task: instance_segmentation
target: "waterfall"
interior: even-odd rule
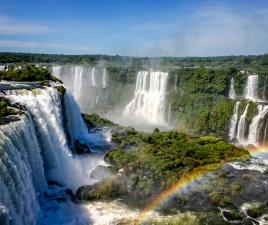
[[[107,148],[108,146],[106,141],[104,137],[101,133],[93,132],[88,132],[88,129],[84,123],[83,118],[82,120],[81,113],[79,107],[74,98],[71,94],[69,90],[66,90],[66,92],[64,96],[64,109],[67,121],[67,129],[68,129],[72,145],[72,147],[76,139],[77,140],[78,140],[83,144],[87,145],[91,150],[92,151],[98,151],[98,149]]]
[[[96,86],[96,82],[95,73],[95,67],[93,67],[91,73],[91,86],[94,87]]]
[[[266,116],[268,112],[268,105],[264,101],[260,101],[258,97],[258,75],[254,74],[250,74],[246,73],[248,74],[243,98],[248,102],[246,107],[243,113],[240,117],[237,128],[236,130],[236,124],[238,120],[238,116],[239,102],[236,102],[234,112],[230,122],[229,133],[228,135],[230,140],[236,138],[239,144],[245,145],[252,144],[256,146],[262,143],[265,138],[265,134],[263,135],[266,131],[266,126],[265,128],[266,120]],[[247,113],[250,101],[257,105],[258,111],[257,115],[254,116],[250,123],[248,131],[248,137],[245,136],[247,127],[246,126],[246,121]],[[234,81],[232,77],[229,93],[229,98],[236,99],[236,96],[234,88]]]
[[[76,99],[78,100],[80,97],[82,89],[82,83],[83,67],[81,66],[76,66],[73,68],[74,72],[74,76],[73,89],[73,93]]]
[[[246,118],[248,110],[249,104],[249,102],[246,106],[244,111],[240,118],[238,123],[237,134],[237,138],[238,142],[242,144],[245,143],[246,139],[245,137],[246,125]]]
[[[230,124],[229,133],[228,135],[229,139],[229,140],[233,140],[236,136],[237,128],[238,119],[239,115],[239,109],[240,103],[239,101],[235,103],[234,113],[233,113]]]
[[[5,91],[5,97],[9,98],[11,102],[22,105],[24,109],[24,114],[18,116],[20,120],[0,126],[0,216],[0,223],[6,225],[23,225],[52,224],[50,223],[38,223],[41,221],[53,221],[48,218],[46,213],[51,214],[51,206],[54,213],[52,217],[55,216],[59,206],[55,206],[56,203],[46,203],[44,198],[43,193],[49,191],[46,180],[53,180],[58,182],[75,191],[79,186],[91,184],[95,181],[90,178],[89,173],[99,164],[104,164],[100,159],[75,157],[71,152],[68,145],[64,124],[66,122],[68,131],[75,140],[81,138],[83,143],[95,145],[101,138],[100,134],[88,133],[86,126],[83,122],[79,108],[73,97],[68,89],[64,96],[64,114],[66,113],[66,121],[63,121],[62,101],[57,91],[51,87],[46,88],[29,90],[11,90]],[[81,224],[75,215],[67,219],[73,222],[67,224]],[[59,220],[63,220],[67,223],[62,217],[67,216],[62,214]]]
[[[103,89],[107,87],[107,73],[106,68],[103,69],[102,80],[102,87]]]
[[[171,106],[169,103],[168,110],[168,119],[167,120],[169,125],[171,125]]]
[[[232,77],[231,80],[229,92],[229,98],[232,99],[236,99],[236,95],[234,87],[234,80]]]
[[[251,123],[249,129],[248,143],[256,145],[258,145],[260,140],[261,125],[261,121],[264,119],[268,112],[268,105],[258,105],[258,114],[253,118]]]
[[[255,75],[249,75],[248,74],[247,81],[245,89],[245,95],[244,93],[245,99],[246,99],[254,101],[257,101],[258,99],[258,75],[254,74]]]
[[[178,78],[176,73],[175,77],[174,88],[176,94],[177,92],[177,80]]]
[[[133,116],[137,118],[137,119],[141,119],[152,124],[157,124],[164,125],[166,124],[165,117],[165,95],[166,91],[168,74],[167,72],[153,71],[139,71],[137,77],[136,82],[136,86],[134,96],[132,100],[128,103],[124,110],[124,114],[129,116]]]
[[[38,217],[40,209],[37,197],[38,193],[43,193],[45,186],[45,178],[41,153],[31,117],[29,116],[23,116],[21,120],[0,127],[0,194],[0,206],[6,208],[6,221],[1,221],[5,224],[22,225],[34,225],[39,218]]]
[[[60,79],[61,75],[60,77],[61,73],[61,66],[53,66],[52,69],[52,75],[53,75],[58,78]]]

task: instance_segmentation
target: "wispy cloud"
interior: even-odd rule
[[[42,34],[47,33],[49,32],[49,28],[47,26],[30,22],[25,22],[19,21],[16,19],[3,16],[0,16],[0,35],[24,35]]]
[[[0,48],[2,47],[7,48],[30,49],[41,49],[68,50],[74,52],[80,52],[89,53],[90,49],[88,47],[76,45],[61,43],[50,43],[46,42],[30,41],[24,41],[6,40],[0,40]]]

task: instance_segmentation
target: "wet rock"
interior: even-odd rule
[[[48,185],[55,186],[63,186],[58,182],[53,180],[49,180],[47,181]]]
[[[9,220],[8,209],[5,207],[0,205],[0,224],[3,225],[7,225],[9,224]]]
[[[111,167],[100,165],[98,165],[90,174],[90,178],[98,180],[104,179],[109,177],[113,175],[113,173],[111,169]]]
[[[89,153],[91,152],[89,147],[87,145],[83,144],[78,140],[75,140],[74,143],[74,149],[76,153],[81,154],[85,153]]]
[[[234,210],[223,210],[222,213],[223,216],[226,220],[234,222],[235,221],[242,221],[244,218],[242,213],[238,211]]]
[[[248,216],[249,216],[255,219],[261,217],[264,213],[264,209],[261,207],[251,207],[253,208],[248,208],[246,211]]]

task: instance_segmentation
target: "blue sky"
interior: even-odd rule
[[[0,0],[0,51],[27,52],[77,54],[114,54],[134,56],[206,56],[252,54],[262,54],[268,52],[268,0],[262,0],[139,0],[75,0],[71,1],[65,0]]]

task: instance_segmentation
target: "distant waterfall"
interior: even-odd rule
[[[258,75],[254,74],[255,75],[248,75],[247,79],[247,83],[245,89],[245,95],[244,93],[245,99],[246,99],[250,100],[255,101],[258,99]]]
[[[73,68],[74,72],[74,78],[73,89],[73,93],[76,99],[78,100],[80,97],[82,89],[82,81],[83,71],[83,67],[81,66],[76,66]]]
[[[149,123],[154,124],[158,124],[162,125],[166,124],[165,115],[166,108],[165,103],[165,97],[167,84],[168,72],[152,71],[139,71],[137,77],[136,82],[136,86],[134,96],[132,100],[128,103],[124,110],[124,114],[130,116],[134,116],[138,119],[142,119]]]
[[[94,87],[96,86],[96,82],[95,73],[95,67],[93,67],[91,73],[91,86]]]
[[[233,115],[231,119],[229,133],[228,135],[230,140],[232,140],[236,137],[237,127],[238,120],[239,116],[239,110],[240,102],[238,102],[240,101],[236,102]]]
[[[107,84],[107,75],[106,68],[103,69],[102,80],[102,87],[103,89],[106,88]]]
[[[234,80],[232,77],[231,80],[229,92],[229,98],[232,99],[236,99],[236,95],[234,87]]]
[[[61,66],[53,66],[52,69],[52,75],[53,75],[58,78],[60,79],[61,71]]]
[[[248,110],[249,104],[247,104],[243,113],[240,118],[238,123],[237,134],[237,139],[239,142],[240,143],[245,143],[246,139],[245,134],[246,122],[246,118]]]
[[[265,143],[265,134],[267,130],[266,125],[268,122],[267,116],[268,114],[268,104],[266,103],[264,98],[262,99],[258,97],[258,74],[252,74],[244,73],[248,75],[247,76],[247,80],[243,96],[236,102],[233,115],[232,115],[229,128],[229,133],[228,135],[230,140],[235,140],[238,144],[245,145],[251,144],[256,146]],[[250,101],[253,106],[257,104],[258,112],[249,123],[246,124],[247,113]],[[234,82],[232,78],[229,93],[229,98],[233,99],[237,99],[233,86]],[[247,105],[242,115],[239,115],[239,106],[241,101],[247,101]]]
[[[176,73],[175,77],[174,88],[176,94],[178,92],[177,87],[178,83],[177,85],[178,81],[178,78]]]
[[[249,130],[248,143],[257,145],[259,143],[260,139],[261,126],[261,122],[268,113],[268,105],[258,105],[258,113],[253,119],[250,125]]]

